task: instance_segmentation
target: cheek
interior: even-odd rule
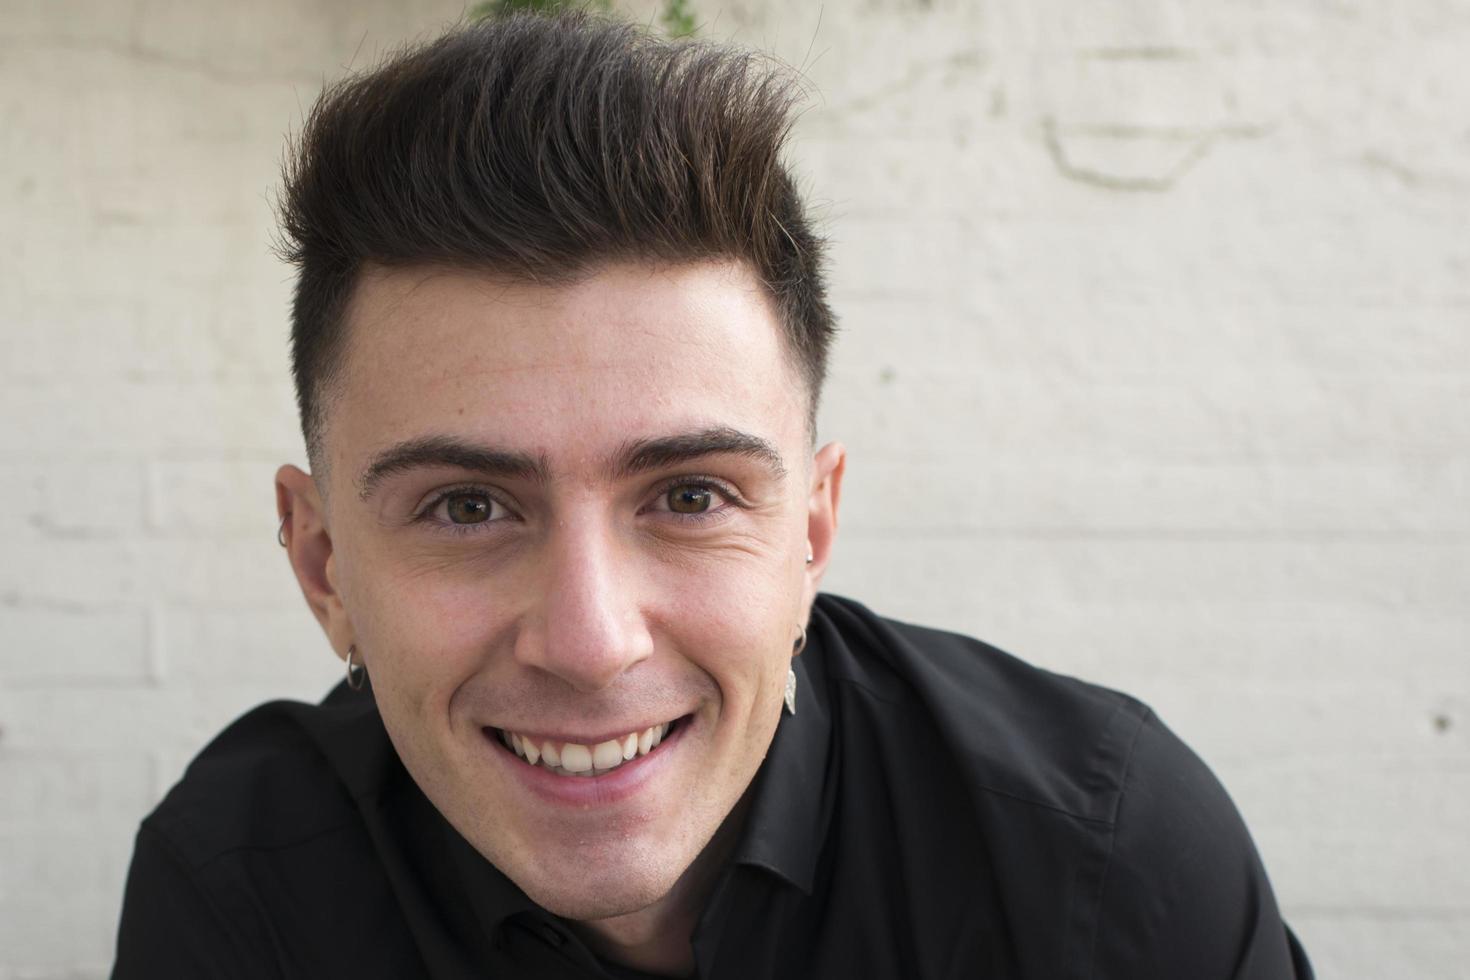
[[[446,703],[456,687],[482,667],[485,654],[502,623],[503,611],[494,598],[495,591],[484,582],[473,583],[426,575],[408,574],[404,575],[380,575],[354,597],[353,621],[370,653],[369,668],[385,678],[391,677],[395,697],[428,705]]]
[[[678,586],[665,589],[664,594],[675,599],[659,604],[658,627],[668,632],[680,654],[716,681],[726,707],[738,713],[754,711],[771,699],[778,677],[783,685],[790,657],[789,635],[795,636],[800,594],[797,586],[782,581],[766,569],[741,576],[732,574],[727,566],[702,575],[680,578]]]

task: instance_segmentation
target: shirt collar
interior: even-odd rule
[[[488,861],[445,820],[435,810],[435,814],[447,840],[452,861],[461,886],[469,897],[484,935],[494,946],[500,943],[500,928],[513,916],[540,911],[539,907],[513,882]]]
[[[772,744],[752,788],[753,796],[743,832],[731,859],[735,864],[764,868],[808,894],[812,892],[815,870],[831,816],[831,788],[827,776],[831,751],[831,724],[824,651],[832,639],[827,619],[814,609],[806,650],[791,663],[797,679],[794,715],[783,711]]]

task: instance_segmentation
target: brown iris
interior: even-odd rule
[[[670,510],[677,513],[690,514],[703,513],[710,508],[712,501],[712,494],[709,489],[697,486],[683,486],[672,489],[667,493],[666,497]]]
[[[486,521],[491,511],[491,501],[485,494],[475,493],[461,493],[452,495],[447,500],[447,510],[450,520],[457,524],[472,524]]]

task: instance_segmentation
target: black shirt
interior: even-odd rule
[[[821,595],[813,610],[807,650],[798,659],[798,711],[783,718],[757,779],[743,833],[702,914],[693,942],[699,978],[993,978],[1173,980],[1311,978],[1306,958],[1281,919],[1260,860],[1234,806],[1206,766],[1140,703],[1124,695],[1040,670],[973,639],[886,620],[851,602]],[[562,922],[540,909],[448,825],[411,780],[391,747],[370,695],[341,685],[319,706],[277,701],[248,713],[205,749],[139,831],[120,928],[115,978],[583,978],[639,976],[597,960]]]

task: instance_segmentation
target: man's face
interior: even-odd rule
[[[667,895],[739,801],[767,751],[780,712],[786,671],[830,544],[841,459],[837,447],[810,456],[805,396],[762,288],[741,264],[702,263],[673,267],[611,264],[572,286],[547,287],[424,268],[371,271],[353,296],[345,378],[328,414],[325,522],[292,556],[309,598],[340,653],[353,643],[368,670],[386,728],[408,771],[455,828],[542,906],[571,919],[595,919],[641,909]],[[809,544],[822,554],[808,567]]]

